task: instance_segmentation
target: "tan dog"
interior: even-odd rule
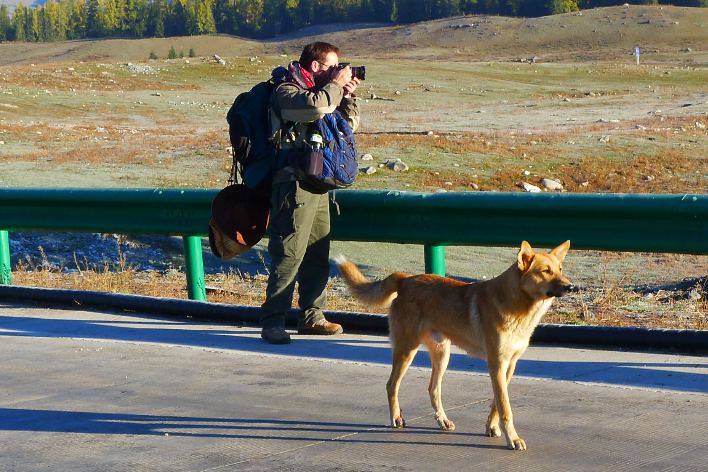
[[[451,342],[470,354],[486,360],[492,383],[494,398],[486,425],[487,436],[500,437],[503,430],[509,449],[526,450],[526,444],[514,428],[507,387],[519,358],[527,348],[532,333],[556,296],[561,296],[573,286],[562,273],[562,263],[570,246],[569,240],[547,253],[535,253],[527,242],[523,241],[515,263],[500,275],[490,280],[476,283],[467,283],[434,275],[410,275],[397,272],[380,281],[370,281],[362,275],[355,264],[340,255],[335,260],[353,296],[368,306],[384,306],[390,304],[389,327],[392,350],[392,370],[386,386],[392,427],[400,428],[405,426],[398,399],[400,383],[421,344],[425,344],[431,357],[432,371],[429,387],[430,398],[438,424],[444,431],[453,431],[456,425],[445,415],[441,398],[441,382],[449,360]]]

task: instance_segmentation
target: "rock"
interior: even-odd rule
[[[400,172],[407,171],[410,167],[406,164],[400,159],[394,159],[396,160],[391,160],[387,161],[386,166],[390,169],[395,170],[393,171]]]
[[[445,189],[439,188],[435,190],[434,193],[447,193],[447,190]]]
[[[692,49],[689,47],[687,47],[681,50],[683,52],[692,52]]]
[[[226,65],[226,64],[225,60],[218,55],[219,54],[214,54],[214,60],[218,63],[222,65]]]
[[[523,181],[518,184],[517,185],[522,188],[527,192],[534,193],[542,192],[542,190],[538,187],[529,183]]]
[[[636,129],[641,130],[643,131],[647,129],[645,126],[640,125],[636,125]]]
[[[531,172],[527,170],[524,170],[523,173],[524,176],[530,176],[531,174]]]
[[[589,181],[585,181],[580,184],[583,187],[588,187],[589,185]]]
[[[695,122],[695,127],[698,129],[702,129],[702,130],[706,129],[706,125],[705,125],[701,122]]]
[[[542,183],[545,188],[549,190],[563,190],[564,187],[560,181],[554,179],[542,178]]]
[[[479,185],[475,183],[472,183],[470,186],[475,190],[479,190]]]
[[[427,134],[429,136],[433,136],[434,134],[434,132],[432,131],[428,131]]]
[[[702,296],[699,290],[695,289],[692,289],[689,293],[688,298],[695,301],[699,300],[703,297]]]
[[[369,175],[373,174],[377,172],[377,168],[374,166],[368,166],[360,168],[360,172],[364,173],[368,175]]]
[[[369,153],[368,153],[361,155],[361,160],[364,161],[369,161],[373,160],[373,156]]]
[[[603,136],[599,138],[599,142],[604,143],[608,143],[610,140],[610,136],[608,135],[603,135]]]
[[[401,91],[397,90],[395,91],[395,95],[401,95]]]
[[[453,183],[449,181],[445,181],[443,185],[450,187],[453,186]]]
[[[655,177],[652,175],[647,175],[645,176],[644,176],[643,180],[650,182],[655,180]]]

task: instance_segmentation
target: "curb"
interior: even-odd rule
[[[88,307],[106,307],[127,311],[212,320],[234,323],[259,324],[260,307],[244,306],[179,299],[75,290],[11,286],[0,286],[0,299],[28,302],[35,302]],[[647,328],[540,324],[532,337],[532,343],[544,343],[560,345],[591,345],[617,348],[666,349],[696,353],[708,353],[708,330],[651,329]],[[327,318],[331,321],[341,324],[348,330],[384,335],[388,334],[388,324],[386,315],[336,311],[326,311]],[[298,311],[294,309],[289,312],[287,326],[295,326]]]

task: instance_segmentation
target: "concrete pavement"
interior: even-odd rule
[[[510,391],[517,429],[528,445],[528,452],[507,451],[503,440],[482,435],[492,392],[484,363],[454,351],[443,386],[443,398],[448,416],[457,423],[456,433],[437,431],[427,395],[429,372],[427,354],[420,351],[402,386],[401,401],[409,425],[403,432],[389,429],[384,385],[389,373],[389,349],[386,337],[355,334],[326,338],[295,336],[291,346],[270,346],[260,341],[258,328],[136,314],[42,308],[0,302],[0,471],[196,471],[335,470],[339,471],[498,470],[639,470],[704,471],[708,458],[708,357],[664,353],[644,353],[532,345],[519,363]]]

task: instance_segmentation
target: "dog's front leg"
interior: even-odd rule
[[[501,420],[501,426],[506,438],[507,444],[510,449],[517,450],[526,450],[526,445],[524,440],[518,436],[513,423],[513,416],[510,405],[507,387],[507,373],[510,366],[509,361],[500,361],[495,359],[489,362],[489,369],[495,400],[495,405]],[[492,415],[490,412],[490,420]]]
[[[501,431],[499,427],[499,416],[496,404],[496,396],[492,400],[489,414],[486,425],[486,435],[490,437],[501,437]],[[512,358],[507,369],[506,376],[507,392],[508,390],[508,386],[514,373],[516,365],[521,353],[517,353]]]

